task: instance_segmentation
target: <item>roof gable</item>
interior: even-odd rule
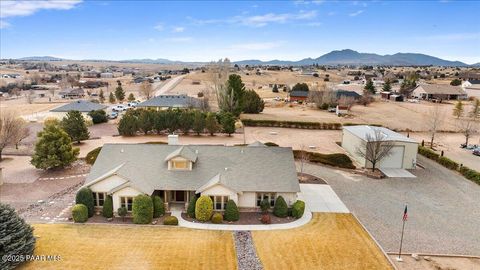
[[[197,154],[188,147],[184,146],[182,146],[180,147],[168,155],[165,159],[165,161],[168,161],[176,157],[181,157],[188,160],[192,162],[196,162],[197,158]]]
[[[54,109],[50,110],[52,112],[66,112],[73,111],[88,112],[98,110],[102,110],[108,107],[106,106],[101,104],[90,102],[91,101],[78,100]]]

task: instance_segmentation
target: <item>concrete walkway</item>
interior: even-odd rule
[[[180,211],[172,211],[170,215],[177,217],[179,222],[179,226],[182,227],[194,229],[213,230],[239,231],[246,231],[269,230],[279,230],[290,229],[302,226],[308,223],[312,218],[312,213],[306,209],[304,214],[301,218],[291,222],[282,224],[256,225],[236,225],[216,224],[196,223],[188,221],[182,218]]]
[[[306,211],[315,212],[324,212],[343,213],[347,213],[351,212],[348,209],[329,185],[315,184],[300,184],[301,191],[298,195],[299,199],[305,201],[306,205]]]

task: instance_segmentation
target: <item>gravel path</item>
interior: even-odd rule
[[[479,231],[480,217],[480,186],[445,168],[419,155],[418,162],[424,165],[425,169],[420,168],[412,171],[418,178],[389,178],[378,180],[352,174],[348,172],[311,164],[305,165],[305,172],[322,178],[330,185],[350,210],[354,213],[373,235],[387,252],[394,252],[398,251],[404,205],[408,202],[408,220],[406,224],[403,248],[404,252],[447,254],[480,255],[480,235]]]
[[[236,252],[237,256],[238,268],[240,270],[259,270],[263,269],[262,265],[256,253],[256,251],[250,231],[236,231],[234,234]]]

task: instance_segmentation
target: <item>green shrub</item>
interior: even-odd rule
[[[419,146],[418,149],[418,153],[430,159],[435,160],[435,161],[439,159],[440,155],[432,150],[428,148],[421,146]]]
[[[480,172],[477,171],[469,168],[465,166],[463,166],[459,168],[459,172],[466,178],[480,185]]]
[[[87,154],[85,159],[87,164],[93,165],[95,162],[102,148],[103,147],[98,147],[94,149]]]
[[[148,224],[152,222],[153,216],[153,202],[150,196],[141,194],[136,196],[133,201],[132,211],[133,219],[133,223],[138,224]]]
[[[76,204],[82,204],[86,206],[88,210],[88,217],[92,217],[94,214],[94,199],[92,191],[88,187],[84,187],[77,192],[75,200]]]
[[[239,211],[237,206],[233,200],[228,200],[227,205],[226,203],[225,211],[224,216],[225,214],[225,220],[230,221],[238,221],[239,219]]]
[[[92,111],[87,114],[92,118],[92,120],[93,124],[97,124],[106,122],[108,121],[106,113],[104,110],[95,110],[97,111]]]
[[[452,160],[446,157],[439,157],[437,161],[438,163],[447,168],[453,170],[458,170],[459,166],[459,164]]]
[[[297,200],[292,206],[292,216],[297,219],[302,217],[304,213],[305,209],[305,204],[303,201],[299,200]]]
[[[287,217],[288,215],[288,206],[286,202],[282,196],[278,196],[275,202],[274,208],[273,210],[273,214],[278,217]]]
[[[263,199],[260,203],[260,208],[263,213],[267,213],[270,208],[270,203],[268,199],[267,198]]]
[[[220,224],[223,223],[223,218],[222,214],[218,213],[217,213],[213,214],[213,215],[211,219],[212,223],[216,224]]]
[[[164,215],[165,213],[165,209],[163,200],[158,196],[154,196],[152,197],[153,203],[153,210],[154,208],[153,217],[156,218],[157,218]]]
[[[83,223],[87,221],[88,219],[88,209],[85,205],[81,204],[76,204],[72,209],[72,215],[74,222],[79,223]]]
[[[289,128],[310,129],[334,129],[339,130],[343,127],[341,123],[326,123],[316,122],[294,121],[288,121],[266,120],[244,119],[242,119],[242,123],[246,126],[252,126],[275,127]]]
[[[275,147],[280,146],[278,144],[271,142],[267,142],[263,145],[269,146],[273,147],[271,146]]]
[[[210,220],[211,217],[213,212],[213,203],[210,197],[208,196],[201,196],[201,197],[197,199],[195,207],[195,216],[197,220],[205,222],[209,220]]]
[[[190,198],[190,201],[187,209],[187,213],[188,217],[193,218],[195,218],[195,207],[197,199],[197,197],[196,196],[192,196],[192,198]]]
[[[163,222],[164,225],[171,225],[175,226],[178,225],[178,221],[177,217],[173,216],[169,216],[165,217],[165,218]]]
[[[112,218],[113,216],[113,201],[111,196],[107,196],[105,199],[103,206],[102,213],[102,215],[106,218]]]
[[[298,159],[305,153],[307,160],[311,162],[326,164],[327,165],[337,167],[351,169],[356,169],[352,161],[347,155],[340,153],[328,154],[324,154],[313,152],[304,151],[300,150],[293,150],[294,157]]]
[[[127,215],[128,211],[125,207],[120,207],[119,209],[118,207],[117,213],[121,218],[122,216],[122,220],[125,220],[125,216]]]

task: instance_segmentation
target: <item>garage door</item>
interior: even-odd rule
[[[383,158],[380,162],[378,167],[381,168],[402,168],[402,165],[404,153],[404,146],[396,146],[392,148],[392,149],[389,156]]]

